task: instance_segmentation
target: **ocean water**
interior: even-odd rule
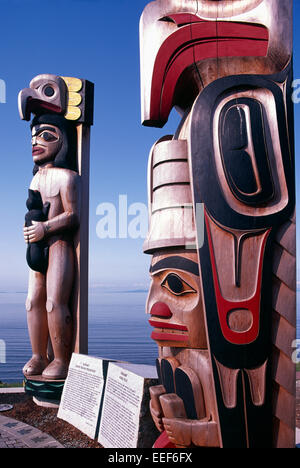
[[[133,363],[154,365],[157,354],[157,345],[150,339],[151,329],[145,311],[145,304],[147,295],[146,291],[136,292],[105,291],[100,293],[91,295],[89,307],[89,354],[98,357],[127,361]],[[22,380],[22,368],[31,356],[31,350],[27,328],[25,306],[26,293],[12,294],[0,294],[0,340],[4,340],[6,344],[6,363],[0,363],[0,382],[14,382]],[[300,297],[300,289],[297,293],[297,308],[298,312],[297,321],[297,338],[300,339],[300,315],[299,311]]]
[[[155,365],[155,360],[157,356],[157,345],[150,339],[151,329],[145,312],[146,292],[125,292],[113,291],[91,295],[89,309],[89,355],[105,358],[127,361],[133,363]],[[25,305],[26,293],[18,294],[0,294],[0,340],[4,340],[6,344],[6,364],[0,363],[0,382],[14,382],[22,380],[22,368],[31,356],[31,350],[27,327]]]

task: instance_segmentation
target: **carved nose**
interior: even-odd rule
[[[154,304],[152,308],[151,309],[150,314],[153,316],[165,318],[171,318],[172,316],[172,314],[169,308],[165,303],[159,302],[155,304]]]

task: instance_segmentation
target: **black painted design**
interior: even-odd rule
[[[268,125],[263,107],[260,102],[252,98],[239,98],[228,102],[223,108],[221,112],[219,126],[219,138],[224,170],[228,184],[233,194],[241,201],[250,205],[256,205],[270,201],[274,195],[274,191],[272,177],[269,164],[267,143],[264,136],[268,134],[267,124]],[[245,109],[248,108],[250,119],[250,134],[248,134],[247,121]],[[250,144],[252,144],[255,161],[251,161],[251,156],[248,151]],[[257,175],[254,173],[257,168]]]
[[[42,382],[40,381],[30,380],[30,378],[25,378],[24,383],[25,393],[30,396],[43,398],[43,400],[51,400],[60,401],[65,381],[66,380]]]
[[[171,365],[167,359],[162,359],[161,362],[161,372],[163,384],[167,393],[175,393],[175,386],[174,375],[173,370]]]
[[[40,115],[36,115],[32,121],[31,125],[31,129],[38,125],[52,125],[59,128],[62,135],[62,144],[61,148],[56,155],[53,163],[54,167],[69,169],[77,172],[77,163],[76,159],[77,149],[77,138],[76,127],[72,121],[66,120],[63,116],[50,114],[42,114]],[[36,164],[33,170],[34,175],[39,170],[39,166]],[[49,129],[54,130],[50,127],[45,127],[44,130]]]
[[[152,274],[160,270],[165,269],[169,269],[182,270],[193,274],[199,277],[199,268],[198,264],[184,257],[176,256],[167,257],[159,261],[154,265],[150,267],[150,273]]]
[[[48,214],[50,206],[48,202],[44,204],[43,203],[40,193],[29,189],[28,194],[28,199],[26,204],[28,209],[28,211],[25,217],[25,226],[28,227],[32,225],[32,221],[41,222],[45,222],[48,218]],[[44,240],[34,243],[28,244],[26,256],[27,261],[28,265],[32,270],[45,274],[47,270],[48,266],[48,257],[49,249],[46,242]]]
[[[200,94],[194,106],[191,124],[191,153],[195,203],[203,203],[213,218],[220,224],[228,228],[246,230],[265,229],[266,227],[277,226],[289,218],[293,212],[295,204],[294,169],[293,136],[293,113],[291,97],[291,68],[289,67],[282,73],[274,76],[244,75],[228,77],[217,80],[206,87]],[[273,95],[276,107],[276,114],[267,116],[264,110],[263,115],[263,127],[266,133],[264,137],[267,151],[254,156],[259,164],[259,173],[261,174],[262,182],[268,179],[268,163],[266,163],[266,154],[270,155],[275,153],[274,143],[271,136],[268,119],[277,119],[280,145],[284,174],[288,191],[288,200],[286,205],[281,207],[277,212],[264,216],[253,216],[235,211],[229,205],[224,195],[217,172],[214,152],[213,131],[213,119],[218,106],[225,98],[240,91],[253,93],[257,88],[266,89]],[[281,87],[274,82],[283,82],[287,80],[286,90],[287,94],[285,100]],[[265,193],[270,195],[270,180],[268,190],[264,189]],[[259,206],[262,201],[253,202],[253,206]],[[288,128],[287,122],[292,123]],[[243,170],[242,164],[239,171]],[[250,123],[255,127],[255,123]]]
[[[173,293],[175,294],[179,294],[183,292],[184,290],[184,286],[182,280],[176,275],[172,273],[173,274],[169,274],[166,279],[165,282]]]
[[[159,359],[156,359],[156,367],[159,383],[161,385],[163,385],[162,375],[161,372],[161,368]]]
[[[47,86],[44,91],[44,93],[47,97],[51,97],[53,96],[55,92],[53,87],[51,86]]]
[[[187,374],[181,369],[177,368],[175,371],[176,393],[179,397],[183,400],[187,416],[188,419],[192,419],[196,420],[198,418],[197,415],[196,407],[194,398],[194,394],[192,384]]]
[[[203,247],[199,250],[208,333],[212,355],[224,366],[233,369],[240,369],[237,385],[237,406],[231,409],[224,406],[219,377],[215,362],[212,361],[223,446],[228,448],[249,447],[254,448],[271,446],[271,432],[272,424],[270,376],[272,299],[271,293],[273,241],[277,228],[291,217],[295,207],[293,113],[291,97],[292,68],[290,64],[284,72],[273,76],[244,75],[228,77],[213,82],[201,92],[194,107],[191,122],[191,165],[193,177],[194,203],[204,203],[206,212],[220,225],[226,230],[234,229],[252,233],[260,229],[271,229],[265,249],[262,276],[259,334],[255,341],[246,345],[235,345],[228,342],[224,337],[219,323],[208,240],[208,235],[206,230]],[[230,206],[224,194],[217,170],[214,149],[213,119],[217,108],[223,100],[240,91],[252,93],[255,89],[266,89],[274,98],[276,113],[268,116],[262,102],[246,98],[230,100],[221,112],[218,138],[222,156],[223,169],[231,193],[245,205],[245,212],[239,212]],[[277,211],[267,211],[259,216],[251,216],[246,209],[247,206],[264,208],[273,197],[275,179],[271,174],[269,160],[279,148],[274,148],[268,119],[277,119],[281,155],[284,174],[275,174],[277,178],[284,177],[288,192],[287,203],[280,205]],[[252,404],[249,381],[242,369],[254,369],[263,365],[268,360],[267,373],[267,386],[265,402],[260,407]],[[258,186],[252,161],[247,151],[249,140],[246,123],[246,113],[237,114],[239,106],[248,106],[251,120],[252,140],[258,176],[261,186],[261,191],[254,191]],[[285,82],[284,95],[281,87],[277,83]]]
[[[167,394],[175,394],[181,398],[184,404],[188,420],[189,419],[198,419],[197,414],[195,401],[194,396],[193,387],[189,377],[185,371],[180,368],[176,368],[174,372],[172,367],[168,359],[162,359],[160,364],[157,359],[158,374],[161,375],[161,379],[160,383],[164,386]]]

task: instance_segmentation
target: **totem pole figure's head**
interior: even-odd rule
[[[150,154],[149,167],[149,202],[150,224],[148,236],[144,245],[144,251],[152,256],[150,272],[152,280],[147,303],[147,313],[151,315],[149,322],[154,329],[151,336],[161,348],[165,346],[183,348],[207,348],[204,324],[197,252],[195,244],[195,227],[193,211],[191,205],[192,199],[187,158],[187,145],[185,140],[163,140],[155,144]]]
[[[18,101],[19,113],[22,120],[30,121],[32,113],[37,116],[44,114],[58,115],[63,116],[66,120],[71,121],[77,124],[83,123],[89,125],[93,125],[93,84],[86,80],[70,77],[62,77],[50,74],[43,74],[35,77],[30,83],[29,88],[26,88],[19,92]]]
[[[54,167],[58,167],[76,170],[76,146],[77,140],[76,129],[73,123],[66,120],[63,116],[48,114],[44,114],[34,118],[31,125],[32,135],[32,155],[35,166],[42,166],[48,163],[52,163]]]
[[[50,74],[37,75],[30,83],[30,87],[20,91],[18,100],[20,119],[29,121],[32,113],[35,116],[31,124],[32,132],[33,159],[35,164],[35,173],[40,165],[50,162],[56,167],[66,168],[77,171],[76,164],[77,141],[76,126],[81,123],[88,125],[93,125],[93,86],[90,82],[76,78],[62,77]]]
[[[53,162],[62,145],[62,135],[58,127],[50,125],[42,124],[37,124],[32,127],[32,152],[33,160],[35,164],[40,166],[46,163]]]
[[[141,60],[141,87],[142,119],[143,125],[163,127],[168,119],[171,109],[175,106],[181,112],[187,111],[192,105],[200,91],[214,80],[227,76],[245,74],[273,74],[283,70],[291,60],[291,42],[289,18],[287,2],[279,0],[157,0],[147,5],[143,13],[140,24]]]
[[[199,276],[199,272],[197,260],[197,253],[194,251],[189,252],[183,249],[170,248],[158,251],[153,255],[150,272],[152,280],[147,303],[147,311],[151,316],[149,323],[154,329],[151,336],[157,343],[161,347],[167,346],[181,348],[199,348],[203,349],[207,348],[203,315]]]

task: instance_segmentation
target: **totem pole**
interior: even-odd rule
[[[24,236],[27,246],[27,262],[30,268],[28,297],[26,303],[28,326],[33,355],[22,371],[27,381],[53,381],[66,379],[69,362],[73,351],[87,354],[88,272],[88,223],[89,201],[89,151],[90,127],[93,123],[93,84],[85,80],[45,74],[36,77],[30,82],[30,87],[21,91],[19,95],[19,110],[21,119],[29,121],[34,113],[31,124],[32,152],[34,167],[27,205],[28,211],[25,217]]]
[[[143,250],[153,256],[150,271],[152,280],[147,305],[153,337],[159,348],[157,366],[161,385],[151,388],[151,414],[161,434],[155,447],[219,447],[230,448],[295,447],[295,367],[291,358],[296,325],[295,270],[295,188],[293,108],[291,97],[292,69],[292,1],[286,0],[155,0],[145,7],[140,23],[142,121],[147,126],[164,127],[174,106],[183,118],[174,135],[161,138],[152,148],[149,161],[149,232]]]

